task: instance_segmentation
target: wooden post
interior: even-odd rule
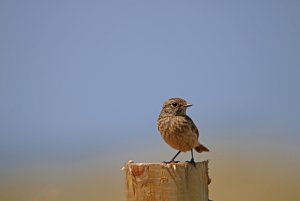
[[[210,179],[208,175],[208,161],[197,162],[195,168],[192,164],[186,163],[174,163],[170,164],[158,163],[134,163],[130,160],[124,167],[125,175],[126,201],[208,201],[208,184],[210,183]]]

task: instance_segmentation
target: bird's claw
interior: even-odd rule
[[[190,164],[192,164],[196,169],[196,164],[193,158],[189,161],[185,161]]]
[[[173,160],[169,161],[164,161],[162,162],[166,164],[175,163],[179,163],[181,161],[176,161]]]

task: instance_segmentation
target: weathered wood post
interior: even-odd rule
[[[126,201],[208,201],[208,184],[210,183],[210,179],[208,175],[208,161],[197,162],[195,168],[192,164],[186,163],[174,163],[170,164],[158,163],[134,163],[130,161],[124,166],[125,176]]]

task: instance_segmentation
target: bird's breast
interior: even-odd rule
[[[160,132],[165,142],[175,149],[182,151],[188,151],[198,145],[197,133],[194,133],[189,122],[183,117],[179,116],[174,116],[176,117],[171,117],[159,118],[158,123],[158,129]]]

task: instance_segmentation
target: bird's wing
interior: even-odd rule
[[[196,126],[190,117],[186,115],[185,118],[188,123],[189,126],[190,124],[190,128],[194,134],[195,133],[197,135],[197,139],[199,136],[199,132]]]

